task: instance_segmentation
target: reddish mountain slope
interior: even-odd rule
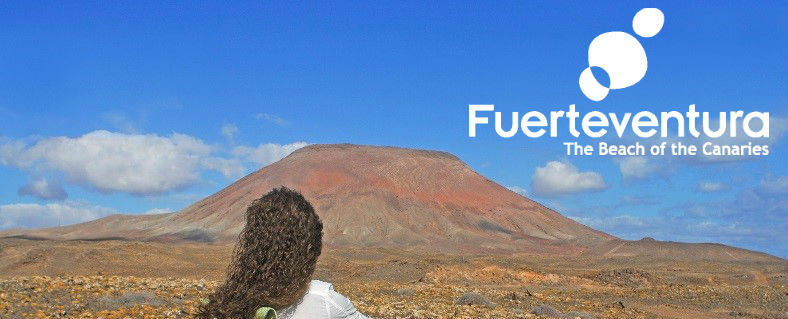
[[[15,233],[21,235],[63,239],[108,238],[123,238],[149,240],[233,241],[242,227],[245,208],[253,200],[275,187],[286,186],[301,191],[313,204],[324,222],[325,242],[330,246],[384,247],[436,251],[507,250],[546,253],[579,253],[614,237],[584,226],[482,177],[453,155],[441,152],[397,148],[348,145],[312,145],[299,150],[285,158],[245,177],[217,193],[173,214],[138,216],[117,215],[78,225]]]

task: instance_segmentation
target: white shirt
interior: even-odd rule
[[[360,313],[346,297],[336,292],[331,284],[317,280],[312,280],[306,294],[296,303],[278,312],[279,318],[286,319],[371,319]]]

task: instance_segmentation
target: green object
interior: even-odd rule
[[[255,314],[254,319],[278,319],[278,315],[276,313],[275,309],[274,309],[270,307],[261,307],[257,309]],[[211,301],[207,298],[200,298],[200,303],[204,305],[208,304]]]
[[[256,310],[256,313],[254,319],[277,319],[278,317],[276,313],[275,309],[274,309],[270,307],[261,307]]]

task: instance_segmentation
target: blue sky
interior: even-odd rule
[[[355,143],[446,150],[459,156],[478,172],[586,224],[630,240],[648,236],[663,240],[724,243],[788,257],[788,142],[784,136],[788,107],[788,3],[764,2],[750,8],[746,2],[592,2],[498,3],[397,1],[380,3],[238,3],[208,2],[173,5],[139,2],[106,3],[10,2],[0,3],[0,71],[0,228],[49,226],[75,222],[110,214],[175,211],[307,143]],[[566,156],[562,144],[568,137],[531,139],[521,134],[506,140],[495,135],[492,126],[480,127],[477,138],[468,138],[468,104],[496,104],[496,112],[565,110],[572,103],[582,112],[684,111],[693,103],[701,111],[769,111],[773,122],[769,156],[718,161],[680,158],[624,158]],[[610,31],[632,32],[632,18],[639,9],[656,5],[665,15],[665,24],[658,36],[640,40],[648,56],[648,73],[636,86],[614,91],[602,102],[589,101],[576,85],[579,74],[587,65],[588,43],[598,35]],[[595,177],[597,186],[546,191],[533,188],[545,177]],[[580,142],[599,142],[583,137]]]

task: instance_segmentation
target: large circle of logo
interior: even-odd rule
[[[608,95],[609,91],[629,87],[639,82],[646,74],[648,63],[645,51],[639,41],[633,36],[625,32],[615,31],[601,34],[592,40],[588,50],[588,58],[589,66],[581,72],[579,79],[579,85],[583,93],[590,99],[594,101],[600,101]],[[633,19],[633,28],[636,34],[642,37],[651,37],[657,34],[664,24],[664,14],[657,8],[646,8],[639,11]],[[592,67],[598,67],[606,72],[609,78],[609,85],[605,86],[596,79],[592,71]]]

